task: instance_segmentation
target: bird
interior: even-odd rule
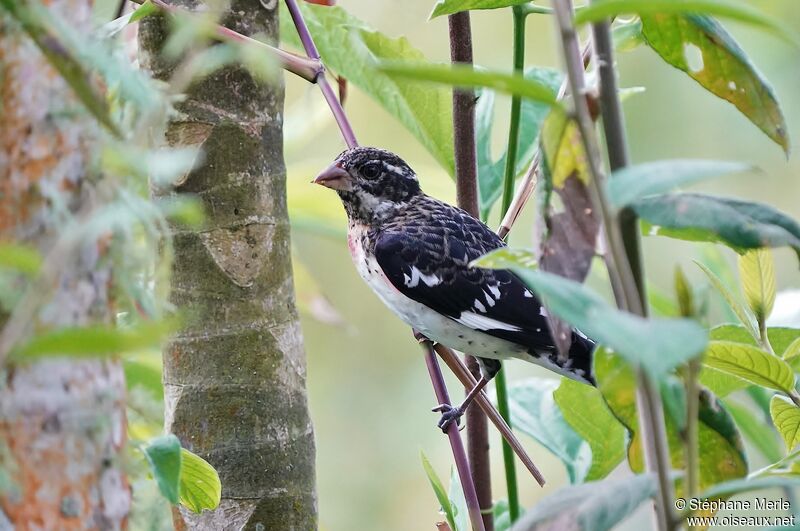
[[[419,334],[430,340],[477,357],[482,377],[458,407],[441,404],[433,409],[442,413],[438,425],[444,431],[461,417],[471,401],[501,369],[501,360],[518,359],[543,366],[561,375],[586,384],[595,385],[591,359],[596,343],[577,330],[572,330],[568,352],[559,353],[547,324],[547,311],[535,294],[511,270],[470,267],[472,261],[507,244],[482,222],[463,210],[425,194],[421,189],[417,175],[401,157],[389,151],[374,147],[359,146],[345,150],[311,182],[338,192],[348,218],[348,247],[358,273],[387,307]]]

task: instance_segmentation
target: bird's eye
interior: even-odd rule
[[[361,173],[365,178],[372,179],[378,177],[381,171],[379,164],[375,163],[369,163],[365,165],[361,168]]]

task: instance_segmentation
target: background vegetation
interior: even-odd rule
[[[450,451],[429,410],[434,400],[419,351],[406,328],[364,286],[352,268],[344,237],[346,222],[337,197],[307,182],[344,148],[335,125],[316,88],[291,76],[286,76],[285,146],[296,287],[308,357],[309,402],[316,432],[318,493],[321,529],[360,529],[371,523],[383,529],[414,529],[441,516],[420,461],[421,449],[441,477],[449,477]],[[765,202],[797,219],[800,215],[799,165],[731,106],[699,88],[695,82],[657,58],[649,47],[639,46],[618,55],[621,87],[644,87],[624,101],[632,162],[677,158],[736,160],[757,166],[763,171],[739,173],[693,186],[695,190]],[[697,305],[708,307],[707,320],[711,325],[736,319],[693,260],[708,264],[739,297],[736,254],[726,248],[655,237],[644,238],[647,277],[660,308],[675,308],[674,267],[679,264],[694,288]],[[454,184],[447,171],[448,153],[424,150],[418,139],[352,82],[348,86],[347,111],[362,144],[389,148],[404,157],[420,175],[424,190],[454,203]],[[370,26],[392,37],[402,35],[430,61],[448,61],[447,23],[443,16],[429,21],[431,2],[388,2],[341,0],[338,4]],[[775,88],[788,124],[789,151],[796,151],[800,134],[800,68],[795,47],[750,26],[728,21],[724,22]],[[131,436],[145,442],[161,432],[160,350],[134,348],[126,362],[132,401]],[[565,485],[589,474],[590,453],[585,443],[545,445],[526,437],[527,447],[549,480],[542,490],[524,473],[520,479],[522,503],[526,508]],[[472,13],[476,64],[497,70],[508,70],[511,53],[511,12],[507,9]],[[800,292],[796,255],[790,248],[773,251],[778,295],[770,321],[776,325],[800,327]],[[558,39],[550,16],[528,17],[527,63],[561,69]],[[133,525],[142,528],[165,527],[169,509],[151,480],[138,477]],[[745,439],[751,472],[787,454],[779,434],[758,430]],[[800,18],[792,0],[753,3],[797,34]],[[555,376],[526,364],[511,362],[506,366],[511,387],[532,377],[546,380],[538,389],[556,389]],[[495,154],[505,146],[509,99],[497,95],[491,145]],[[513,247],[532,246],[533,200],[510,237]],[[762,415],[757,403],[740,391],[732,411],[735,419]],[[503,497],[503,479],[498,437],[491,435],[495,497]],[[137,194],[145,194],[145,170],[133,166],[123,150],[113,151],[139,179],[132,186]],[[98,24],[113,19],[116,1],[98,0],[94,15]],[[179,176],[193,160],[177,158],[181,162],[160,165],[165,181]],[[151,256],[152,241],[142,245],[144,268],[156,274],[161,256]],[[649,525],[651,515],[643,507],[623,525],[634,530]],[[587,283],[607,295],[604,278],[595,267]],[[350,78],[375,74],[348,70],[331,59],[328,64]],[[434,105],[444,89],[428,87],[423,93]],[[284,39],[289,47],[297,44],[283,16]],[[189,206],[177,212],[191,222],[198,213]],[[628,465],[623,461],[610,477],[625,477]],[[540,435],[547,427],[530,418],[530,429]],[[496,207],[489,215],[490,225],[495,227],[500,217]],[[160,294],[154,312],[162,311]],[[253,58],[241,50],[238,59]],[[513,409],[522,419],[526,411]],[[539,411],[550,411],[544,402]]]

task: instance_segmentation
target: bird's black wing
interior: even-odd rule
[[[465,212],[430,198],[427,204],[400,219],[387,224],[374,235],[374,252],[378,263],[392,284],[404,295],[471,328],[528,347],[532,351],[553,350],[553,345],[540,302],[513,273],[507,270],[491,270],[467,267],[471,261],[495,249],[504,246],[504,242],[489,228]]]

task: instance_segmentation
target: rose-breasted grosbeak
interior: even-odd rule
[[[594,384],[591,368],[594,343],[574,330],[568,355],[559,356],[546,323],[546,311],[534,294],[510,270],[492,270],[468,267],[471,261],[505,244],[491,229],[464,211],[426,195],[421,191],[416,174],[399,156],[385,150],[369,147],[357,147],[344,152],[313,181],[338,192],[349,219],[348,242],[353,260],[360,275],[387,306],[411,327],[429,339],[477,357],[480,363],[483,377],[461,405],[455,408],[438,407],[444,413],[439,425],[445,430],[450,422],[459,418],[470,401],[500,369],[499,360],[515,358],[539,364],[560,374],[585,383]]]

